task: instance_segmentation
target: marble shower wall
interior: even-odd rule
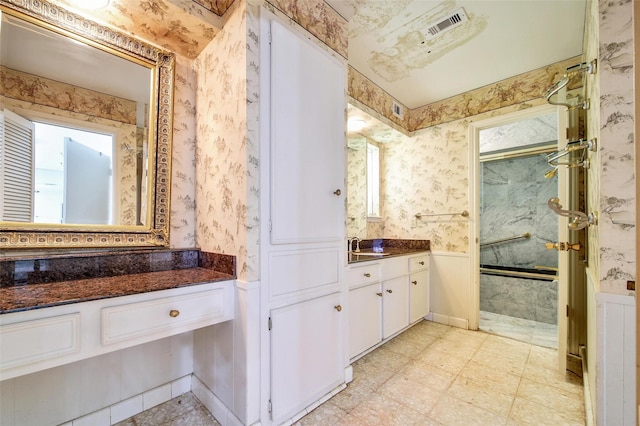
[[[557,267],[557,252],[545,249],[544,243],[557,240],[558,218],[547,206],[547,200],[557,195],[557,177],[546,179],[543,174],[549,169],[544,153],[532,156],[482,162],[480,170],[481,189],[480,196],[480,264],[487,265],[526,268],[541,266]],[[484,246],[483,243],[524,234],[531,233],[531,238]]]
[[[545,281],[522,278],[506,277],[484,274],[480,274],[480,310],[550,324],[557,324],[557,281]]]

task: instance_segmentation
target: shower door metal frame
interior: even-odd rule
[[[470,207],[469,228],[469,258],[471,279],[469,301],[469,329],[477,330],[479,326],[480,300],[479,296],[480,278],[480,250],[479,246],[480,220],[480,170],[479,131],[528,119],[547,114],[555,113],[558,120],[558,149],[563,149],[567,142],[567,116],[564,108],[550,105],[542,105],[469,124],[469,182],[473,182],[469,189],[469,203]],[[565,252],[558,252],[558,370],[563,372],[566,368],[568,322],[566,311],[568,303],[569,273],[569,254]],[[558,217],[558,241],[568,241],[568,220],[564,217]],[[568,185],[566,173],[558,173],[558,195],[559,199],[565,199]]]

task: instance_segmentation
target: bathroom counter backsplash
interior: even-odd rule
[[[360,241],[360,252],[366,255],[358,255],[356,252],[349,256],[348,263],[356,263],[368,261],[373,261],[391,257],[415,254],[421,252],[430,251],[430,240],[388,239],[371,239]],[[382,256],[368,256],[367,253],[386,253]]]
[[[202,252],[198,250],[169,250],[151,251],[137,251],[54,257],[40,257],[0,260],[0,314],[142,293],[220,281],[236,279],[236,256]]]

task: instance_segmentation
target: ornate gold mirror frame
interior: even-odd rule
[[[0,249],[90,248],[163,247],[169,244],[170,187],[174,79],[175,57],[172,53],[164,51],[132,37],[84,18],[49,2],[41,0],[0,0],[0,10],[81,41],[92,46],[132,61],[144,64],[152,70],[153,88],[150,104],[148,175],[148,188],[146,226],[73,225],[21,224],[10,222],[0,222]]]

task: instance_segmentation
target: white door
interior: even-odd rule
[[[63,223],[80,224],[110,224],[110,201],[111,160],[109,155],[90,148],[66,136],[65,141],[65,157],[64,161],[65,167],[63,219]]]
[[[409,324],[409,299],[408,276],[404,276],[382,282],[383,302],[383,337],[385,339],[401,330]]]
[[[349,355],[350,359],[379,343],[382,339],[382,310],[382,295],[380,282],[357,288],[349,291],[348,305]]]
[[[344,382],[344,370],[342,348],[342,311],[339,292],[271,311],[271,414],[274,424],[280,424]]]
[[[341,241],[344,237],[343,227],[344,205],[344,111],[345,103],[344,80],[344,65],[327,53],[297,34],[276,22],[272,22],[271,69],[271,217],[272,223],[271,244]]]

